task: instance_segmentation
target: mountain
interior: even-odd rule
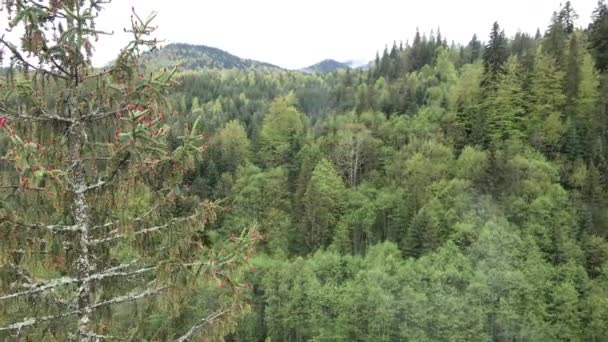
[[[344,62],[340,62],[332,59],[327,59],[315,64],[299,70],[308,73],[327,73],[342,69],[360,69],[366,69],[370,67],[370,62],[361,60],[349,60]]]
[[[349,64],[336,61],[332,59],[327,59],[320,62],[302,69],[300,70],[307,73],[329,73],[340,69],[344,69],[351,68]]]
[[[280,67],[267,63],[238,57],[220,49],[203,45],[195,45],[180,43],[172,43],[154,51],[146,53],[143,57],[144,63],[153,68],[171,67],[178,64],[184,69],[191,70],[207,68],[218,69],[241,69],[239,70],[254,69],[280,70]]]

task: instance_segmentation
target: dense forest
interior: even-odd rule
[[[12,27],[25,26],[20,45],[0,37],[8,67],[0,77],[0,269],[0,340],[79,340],[380,341],[608,341],[608,4],[599,0],[589,27],[576,27],[577,13],[568,2],[547,17],[548,27],[533,34],[504,32],[498,22],[465,45],[449,42],[445,32],[416,33],[414,41],[387,46],[367,68],[341,68],[323,73],[285,70],[266,63],[244,60],[219,50],[176,44],[144,53],[155,44],[151,20],[132,15],[132,39],[112,65],[102,70],[91,68],[92,41],[98,34],[94,20],[103,20],[103,0],[40,3],[23,1],[8,2]]]

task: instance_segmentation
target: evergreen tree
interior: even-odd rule
[[[503,71],[503,65],[506,61],[508,56],[507,43],[503,30],[502,32],[498,23],[494,22],[490,35],[490,39],[484,49],[483,55],[484,77],[482,84],[485,87],[493,88],[498,75]]]
[[[570,38],[568,53],[566,60],[565,76],[564,81],[564,91],[568,101],[567,112],[571,112],[573,104],[575,100],[580,81],[581,55],[582,55],[581,40],[580,34],[573,34]]]
[[[532,145],[543,152],[552,153],[558,151],[560,139],[564,131],[564,125],[562,119],[562,112],[566,97],[563,91],[563,83],[564,73],[558,69],[556,61],[539,49],[535,58],[534,70],[531,76],[531,84],[530,95],[528,100],[529,106],[529,112],[526,127],[528,131],[528,137]]]
[[[221,172],[227,172],[234,173],[238,167],[248,161],[251,156],[251,145],[244,128],[242,124],[236,120],[232,120],[225,125],[212,140],[209,153],[216,162]]]
[[[304,195],[305,214],[306,222],[306,245],[312,250],[323,247],[327,247],[332,241],[334,234],[334,230],[339,220],[344,204],[344,185],[341,178],[338,175],[330,162],[326,159],[321,159],[314,169],[306,191]]]
[[[589,26],[588,33],[589,31],[589,47],[593,54],[595,59],[595,64],[600,71],[606,71],[608,68],[608,7],[604,0],[598,1],[597,8],[593,11],[592,22]]]
[[[572,7],[570,1],[566,1],[559,13],[559,16],[563,24],[565,32],[568,34],[574,33],[574,21],[579,17]]]
[[[487,130],[490,140],[491,146],[495,149],[502,147],[504,142],[511,140],[519,140],[522,136],[522,122],[524,111],[524,96],[520,74],[520,66],[516,57],[512,56],[506,62],[504,68],[504,73],[500,75],[497,80],[495,92],[487,99],[486,107],[488,111],[487,116]]]
[[[565,67],[565,53],[567,44],[568,34],[566,24],[561,13],[554,12],[551,20],[551,24],[545,34],[542,45],[544,52],[554,58],[560,67]]]
[[[304,124],[302,114],[295,108],[296,100],[295,95],[291,94],[289,96],[278,98],[273,101],[268,112],[264,117],[259,139],[259,144],[260,156],[267,166],[281,166],[286,165],[290,167],[295,166],[295,157],[301,146],[304,132]]]
[[[417,29],[410,51],[408,60],[409,62],[409,71],[413,71],[418,70],[424,65],[424,46],[419,30]]]
[[[153,15],[143,20],[134,12],[128,32],[134,38],[121,52],[114,64],[103,72],[91,66],[93,43],[102,32],[95,28],[98,16],[107,0],[86,1],[16,2],[3,2],[11,16],[9,27],[22,35],[20,48],[1,36],[0,45],[10,52],[12,66],[23,72],[0,78],[0,135],[9,137],[8,159],[16,165],[11,177],[2,179],[0,233],[0,335],[2,339],[97,341],[103,339],[175,339],[185,341],[197,336],[211,321],[223,321],[226,325],[240,306],[236,301],[223,307],[222,292],[216,292],[217,302],[204,307],[199,304],[213,275],[229,281],[231,268],[250,253],[250,238],[246,231],[219,250],[204,244],[206,229],[217,213],[217,204],[193,197],[180,182],[186,171],[190,170],[206,147],[197,131],[198,121],[184,129],[175,149],[169,149],[166,136],[169,130],[163,113],[176,70],[161,70],[144,76],[138,64],[139,52],[155,46],[156,40],[150,38]]]
[[[466,144],[476,145],[477,144],[484,144],[486,134],[485,127],[485,117],[482,113],[482,90],[480,85],[483,75],[483,68],[479,62],[478,64],[464,65],[460,71],[460,76],[457,82],[451,90],[450,99],[450,108],[456,112],[455,134],[452,138],[454,145],[459,149],[463,148]]]
[[[580,64],[580,74],[575,105],[575,113],[581,135],[580,140],[582,143],[584,153],[594,161],[597,162],[604,159],[602,153],[603,147],[606,142],[605,129],[606,121],[602,118],[602,114],[600,106],[600,79],[598,73],[594,67],[593,58],[588,52],[583,52],[579,60]]]

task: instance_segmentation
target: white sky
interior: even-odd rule
[[[497,20],[508,36],[512,36],[519,30],[533,34],[539,26],[543,33],[549,23],[552,12],[558,9],[562,0],[323,0],[114,0],[100,16],[98,27],[116,32],[115,36],[102,38],[97,45],[95,65],[102,65],[113,59],[127,38],[122,29],[128,25],[131,5],[142,16],[154,11],[158,11],[156,37],[167,42],[181,42],[207,45],[220,48],[238,56],[267,62],[288,68],[301,68],[328,58],[339,60],[372,60],[377,52],[396,40],[411,41],[418,26],[423,33],[440,27],[443,36],[452,41],[467,43],[475,32],[485,41],[493,22]],[[592,11],[597,4],[597,0],[573,0],[572,4],[579,16],[577,25],[586,27],[590,21]]]

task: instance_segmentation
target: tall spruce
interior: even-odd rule
[[[526,126],[531,145],[538,149],[551,155],[559,150],[559,145],[564,132],[563,113],[566,97],[563,90],[563,82],[564,74],[559,68],[555,59],[548,55],[540,47],[536,54],[534,68],[531,77],[531,83],[529,96],[527,100],[529,105]]]
[[[500,28],[498,22],[494,22],[490,35],[490,40],[486,45],[483,54],[484,78],[481,86],[493,88],[498,75],[503,71],[503,65],[506,61],[508,57],[507,42],[504,32]]]
[[[516,57],[511,56],[505,64],[505,71],[497,78],[496,90],[486,99],[487,103],[486,108],[488,109],[487,118],[487,133],[490,139],[490,144],[493,149],[503,148],[505,142],[509,141],[520,140],[522,137],[522,122],[524,111],[524,95],[522,87],[522,80],[520,74],[520,66]]]
[[[215,218],[217,205],[191,196],[180,184],[182,177],[204,151],[205,145],[197,131],[197,123],[184,129],[175,149],[168,149],[164,101],[173,82],[176,69],[143,74],[138,65],[139,53],[155,46],[156,40],[149,37],[154,30],[151,17],[143,19],[133,12],[129,32],[134,39],[121,51],[113,66],[98,71],[91,66],[94,41],[104,33],[96,28],[96,22],[108,0],[73,1],[8,1],[2,2],[11,17],[6,29],[22,36],[20,48],[2,35],[0,44],[9,54],[12,71],[0,78],[0,136],[9,138],[8,153],[3,160],[15,165],[12,174],[2,179],[0,209],[0,339],[31,340],[174,339],[181,341],[191,339],[212,323],[230,318],[240,306],[198,305],[194,295],[206,286],[212,275],[226,283],[231,265],[250,250],[248,234],[237,237],[221,252],[203,244],[205,228]],[[168,323],[148,329],[158,319]]]
[[[468,63],[472,63],[479,59],[482,55],[482,45],[481,41],[479,41],[477,36],[475,33],[472,38],[468,44],[467,45],[468,54],[467,58],[465,62]]]
[[[588,33],[589,47],[593,54],[596,66],[600,71],[604,71],[608,70],[608,7],[604,0],[599,0],[597,6],[597,8],[593,11],[592,22],[589,26]]]
[[[545,34],[542,45],[545,52],[555,59],[560,67],[564,67],[567,47],[568,31],[561,12],[554,12],[548,29]]]
[[[566,1],[566,2],[560,10],[559,15],[563,24],[564,29],[567,34],[573,33],[575,28],[574,25],[574,21],[578,18],[578,14],[573,9],[570,1]]]

